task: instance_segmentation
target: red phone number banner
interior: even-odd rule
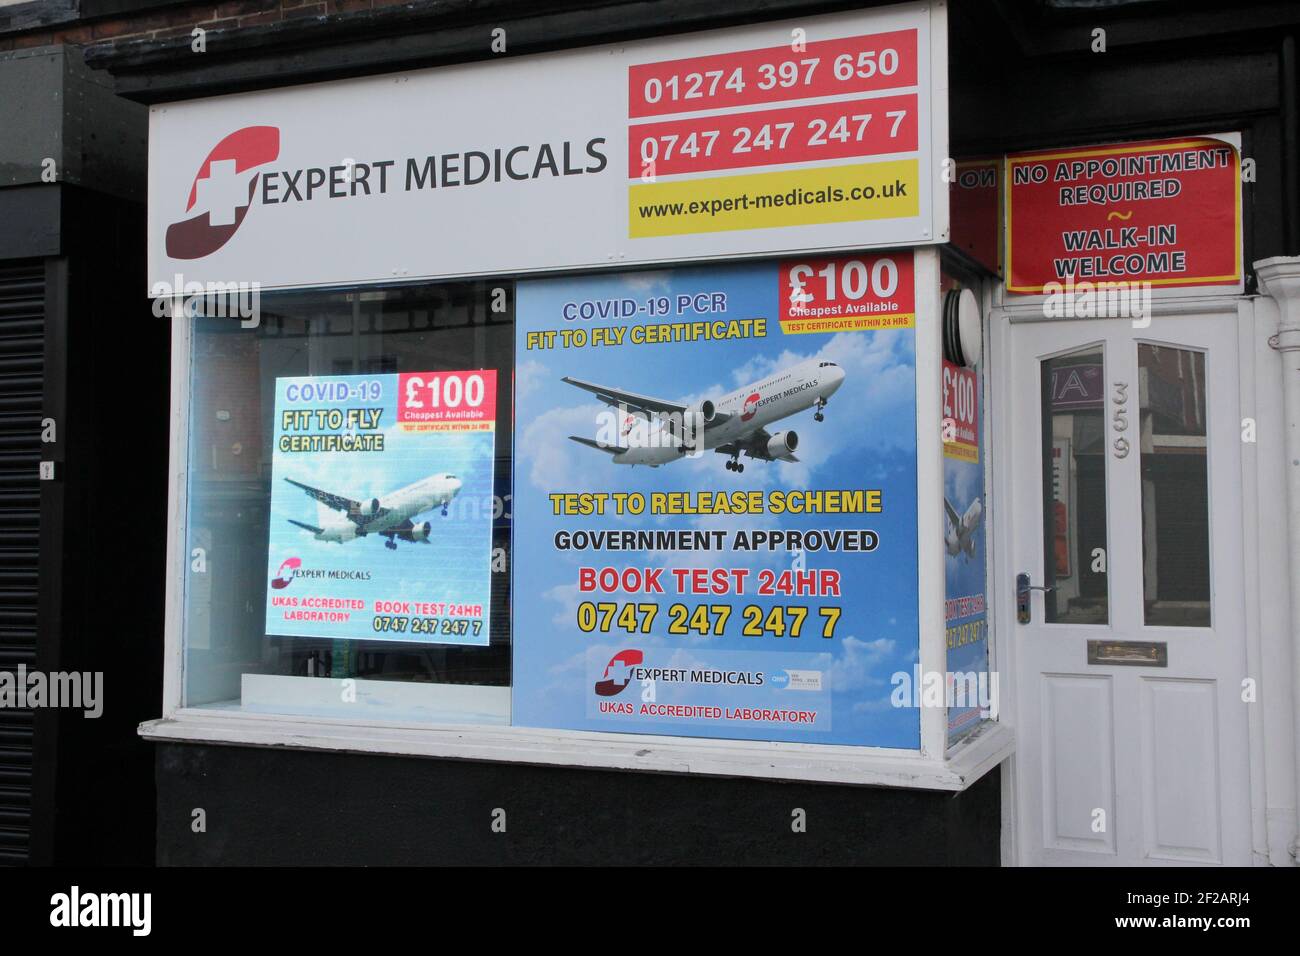
[[[787,334],[852,331],[913,327],[915,323],[915,290],[913,253],[909,250],[874,255],[790,260],[780,263],[781,289],[780,319],[782,331]]]
[[[846,101],[636,125],[629,129],[629,178],[638,179],[648,167],[653,169],[655,176],[914,151],[918,148],[917,94],[909,94]]]
[[[399,427],[406,431],[485,431],[494,429],[496,409],[496,370],[487,369],[401,373],[398,377],[397,420]]]
[[[1007,290],[1038,294],[1049,283],[1144,282],[1165,287],[1234,284],[1242,280],[1239,158],[1233,146],[1220,140],[1195,138],[1008,156],[1006,174]]]
[[[917,85],[917,30],[910,29],[806,43],[804,50],[783,46],[636,65],[629,68],[629,118],[636,118],[852,93],[911,87]]]

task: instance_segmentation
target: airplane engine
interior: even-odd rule
[[[794,453],[798,445],[798,436],[794,430],[778,432],[772,435],[767,444],[767,454],[774,459],[784,458]]]
[[[363,502],[359,510],[360,514],[365,517],[371,517],[378,513],[380,509],[380,503],[378,498],[373,498],[368,502]]]
[[[411,531],[411,540],[417,542],[428,541],[431,533],[431,523],[426,520],[421,524],[414,526]]]
[[[713,402],[706,399],[695,405],[691,406],[687,409],[687,422],[701,423],[706,425],[714,419],[716,414],[716,409]]]
[[[337,532],[337,540],[341,543],[345,543],[354,540],[358,537],[356,529],[349,521],[347,526],[339,528]]]

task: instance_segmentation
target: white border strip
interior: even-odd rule
[[[955,792],[963,791],[1013,753],[1015,737],[1008,726],[989,725],[968,739],[945,760],[930,759],[910,751],[831,746],[583,732],[560,732],[518,727],[437,726],[396,724],[359,726],[342,720],[241,715],[182,709],[173,716],[140,724],[139,735],[153,741],[257,746],[338,752],[393,754],[421,757],[632,771],[661,772],[890,787]]]
[[[942,323],[941,270],[939,250],[931,248],[917,248],[914,259],[916,315],[925,318],[915,323],[915,434],[917,513],[917,583],[919,646],[918,650],[921,675],[944,674],[947,670],[944,551],[941,545],[944,533],[943,501],[942,386],[940,327]],[[920,749],[923,756],[941,759],[947,748],[947,710],[943,707],[921,707],[920,712]]]
[[[187,518],[188,466],[190,429],[191,357],[193,319],[183,316],[171,317],[171,384],[168,523],[166,547],[167,578],[165,585],[163,689],[162,713],[167,717],[180,707],[182,697],[183,661],[182,637],[184,633],[186,585],[189,579],[188,526]]]

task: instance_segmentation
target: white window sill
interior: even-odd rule
[[[145,739],[427,757],[633,771],[650,771],[962,792],[1014,752],[1014,733],[1004,724],[992,723],[963,740],[944,760],[905,750],[545,730],[519,727],[386,724],[359,725],[340,720],[215,712],[183,708],[170,717],[142,723],[138,731]]]

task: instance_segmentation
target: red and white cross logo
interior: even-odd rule
[[[235,224],[237,209],[249,205],[247,178],[237,176],[235,159],[213,160],[209,167],[209,176],[196,182],[198,205],[209,211],[209,224],[213,226]]]

